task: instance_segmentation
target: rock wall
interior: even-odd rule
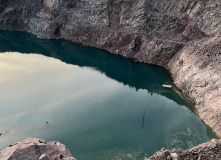
[[[0,152],[0,159],[3,160],[75,160],[77,159],[73,158],[70,152],[64,145],[60,143],[55,141],[53,142],[46,142],[46,141],[34,138],[29,138],[25,140],[24,141],[13,144],[6,148]]]
[[[181,91],[195,101],[197,110],[200,118],[207,124],[211,126],[218,135],[221,136],[221,124],[220,120],[221,114],[221,101],[220,97],[221,93],[221,42],[221,1],[207,0],[203,1],[187,0],[125,0],[44,0],[40,1],[38,0],[0,0],[0,29],[27,31],[36,35],[40,38],[57,39],[63,39],[72,41],[83,45],[107,50],[112,53],[119,54],[125,57],[133,59],[140,62],[159,65],[169,69],[174,79],[174,82]]]

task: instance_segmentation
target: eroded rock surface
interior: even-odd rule
[[[64,145],[60,143],[55,141],[53,142],[46,142],[46,141],[34,138],[29,138],[21,142],[11,145],[0,152],[0,159],[3,160],[75,160],[77,159],[73,158],[70,152]]]
[[[10,0],[0,0],[0,29],[27,31],[37,35],[39,38],[60,39],[68,40],[88,46],[104,49],[112,53],[119,54],[125,57],[134,59],[141,62],[159,65],[169,69],[174,79],[174,83],[181,89],[184,94],[194,99],[200,118],[213,128],[220,137],[221,135],[221,78],[221,17],[221,1],[207,0],[203,1],[187,0],[124,0],[48,0],[18,0],[14,1]]]
[[[213,139],[209,142],[201,144],[191,149],[182,151],[182,150],[175,149],[171,150],[167,150],[163,148],[159,151],[149,158],[145,158],[145,160],[194,160],[192,159],[201,160],[217,160],[221,159],[221,141]]]

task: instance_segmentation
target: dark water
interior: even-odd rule
[[[0,138],[0,150],[12,143],[31,137],[41,138],[50,141],[56,140],[65,144],[77,159],[90,160],[99,159],[103,160],[116,159],[142,159],[149,156],[163,147],[168,148],[176,148],[186,149],[207,141],[216,136],[204,125],[193,112],[191,104],[184,99],[176,89],[168,89],[162,88],[162,84],[173,84],[167,73],[162,68],[150,65],[139,64],[115,55],[100,50],[84,47],[70,42],[38,39],[34,36],[26,33],[16,32],[0,31],[0,52],[10,51],[21,52],[19,53],[0,53],[0,130],[3,134]]]

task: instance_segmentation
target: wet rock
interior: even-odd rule
[[[21,142],[19,142],[13,145],[11,145],[0,152],[0,159],[3,160],[75,160],[75,158],[73,158],[69,150],[62,144],[58,142],[52,142],[44,143],[47,141],[37,139],[35,138],[29,138]]]

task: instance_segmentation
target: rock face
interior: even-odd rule
[[[207,0],[208,1],[182,0],[102,0],[31,0],[18,0],[14,1],[10,0],[0,0],[0,29],[28,31],[36,35],[40,38],[57,39],[63,39],[68,40],[88,46],[107,50],[112,53],[119,54],[125,57],[134,59],[140,62],[154,64],[162,66],[170,70],[175,84],[183,93],[191,98],[195,101],[197,110],[200,118],[207,124],[211,126],[218,135],[221,136],[221,78],[221,17],[221,1]]]
[[[69,150],[62,144],[58,142],[45,142],[45,141],[34,138],[29,138],[21,142],[11,145],[0,152],[0,159],[3,160],[75,160],[77,159],[73,158]]]
[[[221,159],[221,141],[213,139],[209,142],[201,144],[189,150],[185,150],[185,151],[175,149],[171,150],[162,149],[149,158],[145,158],[145,160],[191,160],[196,159],[201,160],[216,160]]]

